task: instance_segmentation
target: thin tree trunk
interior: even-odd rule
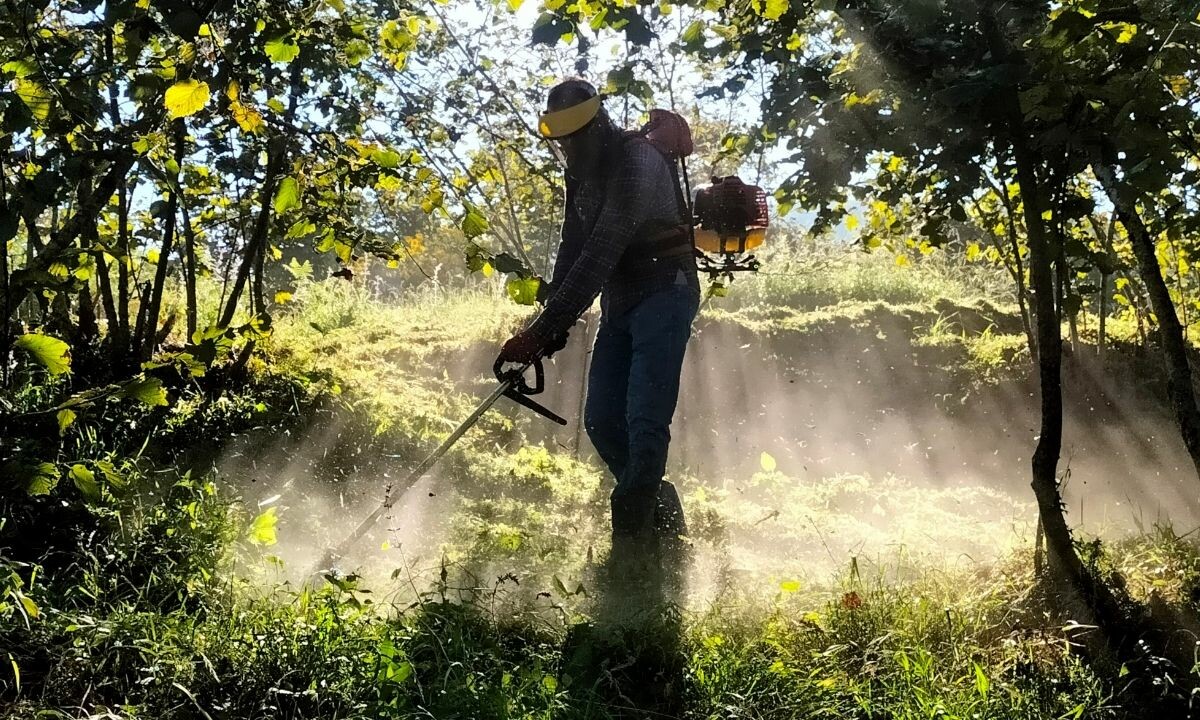
[[[78,292],[78,331],[75,338],[75,346],[81,348],[95,341],[99,335],[99,331],[95,314],[94,301],[91,294],[89,284],[85,284]]]
[[[273,139],[264,180],[259,196],[260,211],[255,225],[254,232],[247,245],[230,293],[220,319],[220,326],[229,326],[234,318],[240,298],[261,248],[265,245],[270,224],[272,201],[282,168],[286,161],[285,138],[278,137]]]
[[[27,200],[24,204],[21,215],[25,225],[27,234],[26,243],[26,264],[32,262],[40,252],[42,246],[40,229],[37,226],[38,212],[34,204]]]
[[[1037,336],[1041,415],[1040,432],[1031,465],[1033,488],[1045,537],[1051,575],[1065,582],[1094,613],[1096,588],[1075,551],[1070,529],[1064,516],[1057,472],[1062,443],[1063,411],[1061,370],[1062,340],[1054,292],[1053,260],[1044,223],[1040,182],[1037,176],[1037,159],[1027,145],[1028,132],[1024,125],[1019,95],[1016,88],[1010,88],[1000,100],[1004,113],[1002,126],[1013,154],[1021,196],[1030,253],[1030,275],[1034,304]],[[1007,42],[997,26],[994,7],[986,4],[981,17],[984,33],[998,62],[1012,59]]]
[[[1017,288],[1017,299],[1023,327],[1030,347],[1032,358],[1036,364],[1038,356],[1036,337],[1032,327],[1032,313],[1028,290],[1025,279],[1025,270],[1020,251],[1019,238],[1016,227],[1016,211],[1008,195],[1008,184],[1002,174],[1000,187],[993,187],[1006,211],[1006,233],[1013,257],[1015,267],[1014,278]],[[997,168],[1003,172],[1003,167],[997,159]]]
[[[100,247],[97,227],[93,223],[82,235],[87,245],[92,248],[97,268],[97,283],[107,323],[106,334],[111,341],[117,314],[112,290],[108,264],[104,257],[105,253]]]
[[[1062,338],[1058,312],[1055,306],[1055,286],[1052,268],[1053,259],[1049,249],[1042,218],[1040,191],[1035,169],[1036,162],[1026,148],[1019,116],[1008,120],[1021,190],[1030,250],[1030,271],[1038,344],[1039,381],[1041,390],[1041,425],[1039,437],[1032,461],[1033,488],[1046,541],[1051,571],[1077,588],[1083,588],[1085,572],[1073,546],[1070,530],[1064,517],[1057,475],[1057,465],[1061,451],[1063,414],[1061,375]]]
[[[150,360],[157,344],[158,330],[158,321],[168,268],[175,241],[180,189],[177,177],[169,179],[171,187],[169,194],[164,222],[164,233],[150,296],[143,333],[139,340],[140,354],[143,360]],[[175,146],[175,161],[177,165],[182,162],[184,152],[183,141],[184,128],[182,118],[173,123]]]
[[[1151,307],[1158,321],[1159,337],[1168,376],[1168,391],[1183,441],[1192,459],[1198,477],[1200,477],[1200,408],[1197,403],[1183,330],[1156,255],[1154,241],[1137,211],[1135,194],[1117,177],[1115,166],[1098,157],[1092,168],[1114,206],[1117,218],[1125,228],[1138,264],[1139,274],[1146,287]]]
[[[1105,358],[1106,344],[1106,332],[1108,309],[1108,303],[1109,289],[1111,274],[1105,273],[1101,273],[1101,279],[1099,295],[1098,308],[1099,315],[1098,322],[1097,356],[1102,362]]]
[[[252,278],[251,308],[253,314],[262,315],[266,313],[265,294],[265,256],[269,243],[265,237],[258,245],[255,255]]]
[[[129,317],[131,295],[130,280],[130,249],[128,219],[128,182],[123,176],[117,189],[118,201],[117,255],[117,324],[113,352],[123,354],[132,350],[130,334]]]
[[[7,388],[9,384],[9,364],[11,349],[11,335],[10,331],[11,303],[8,249],[8,238],[4,236],[5,232],[0,229],[0,295],[3,303],[4,319],[3,325],[0,329],[0,386]],[[8,203],[6,169],[0,159],[0,219],[9,217],[10,209]],[[15,215],[11,220],[15,227],[16,221]]]
[[[183,259],[185,282],[187,335],[189,342],[197,330],[198,314],[196,287],[196,253],[195,248],[196,242],[194,229],[191,224],[185,197],[180,197],[180,210],[182,217],[185,242],[183,253]]]
[[[147,282],[141,285],[138,289],[138,311],[135,324],[133,330],[133,339],[141,338],[147,325],[147,312],[149,304],[149,298],[151,291],[151,284]]]
[[[163,239],[145,314],[145,321],[141,329],[138,341],[142,360],[149,360],[155,348],[158,331],[158,320],[168,267],[170,263],[170,255],[174,248],[178,211],[178,193],[172,189],[169,195],[164,225]]]

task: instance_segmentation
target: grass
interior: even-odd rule
[[[597,465],[555,446],[531,442],[533,419],[491,414],[439,466],[438,478],[404,503],[330,582],[306,583],[313,555],[345,532],[395,479],[465,415],[487,378],[472,378],[464,357],[492,349],[526,314],[493,289],[436,293],[383,304],[338,281],[300,285],[244,388],[212,397],[175,389],[173,407],[81,419],[64,461],[135,454],[97,502],[84,502],[66,481],[49,498],[5,502],[0,525],[7,543],[43,532],[45,553],[0,557],[0,713],[6,717],[389,718],[971,718],[1137,718],[1138,708],[1121,669],[1086,663],[1073,649],[1073,635],[1033,575],[1028,524],[1029,505],[988,487],[927,484],[892,475],[809,472],[784,456],[762,460],[761,471],[719,480],[675,472],[691,523],[695,568],[685,603],[614,620],[611,608],[629,603],[604,578],[606,480]],[[779,274],[738,280],[733,295],[706,306],[707,322],[730,324],[769,345],[781,338],[798,345],[839,332],[893,343],[935,374],[952,368],[955,382],[1003,382],[1027,362],[1010,309],[991,295],[981,269],[958,271],[934,256],[902,269],[890,259],[815,247]],[[1094,551],[1094,561],[1133,598],[1191,618],[1200,608],[1200,545],[1164,527]]]

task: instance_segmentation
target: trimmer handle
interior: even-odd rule
[[[510,383],[509,388],[502,394],[512,400],[564,427],[568,424],[567,420],[528,397],[541,393],[545,388],[545,375],[542,357],[538,357],[525,365],[514,364],[509,369],[505,369],[506,362],[498,358],[493,367],[494,375],[503,383]],[[530,386],[526,379],[525,374],[531,366],[534,370],[534,385]]]
[[[513,390],[522,395],[536,395],[542,393],[545,389],[545,372],[542,358],[538,357],[531,362],[523,365],[516,364],[512,367],[505,369],[506,362],[500,358],[496,360],[493,369],[496,378],[502,382],[511,382]],[[534,385],[530,386],[526,378],[526,373],[531,366],[534,370]]]

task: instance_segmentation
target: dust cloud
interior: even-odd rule
[[[730,585],[754,583],[773,589],[781,579],[821,584],[853,563],[897,580],[919,567],[980,564],[1032,544],[1036,519],[1029,483],[1029,463],[1038,427],[1037,387],[1032,378],[970,389],[920,356],[903,318],[832,332],[756,332],[712,317],[699,319],[686,364],[673,434],[669,475],[683,496],[695,545],[692,602],[704,605]],[[1067,422],[1061,468],[1069,521],[1089,534],[1114,535],[1171,521],[1182,533],[1198,523],[1187,455],[1154,388],[1116,381],[1085,356],[1068,361],[1064,378]],[[284,561],[281,576],[294,582],[378,503],[388,484],[402,480],[415,460],[377,457],[331,474],[327,449],[355,440],[334,413],[291,437],[249,440],[229,449],[221,465],[222,475],[240,479],[247,502],[279,507],[279,545],[270,550]],[[454,524],[459,492],[470,479],[440,467],[402,495],[376,533],[363,540],[360,556],[343,560],[344,570],[381,576],[403,567],[400,579],[415,588],[435,577],[447,561],[479,583],[494,582],[509,570],[501,559],[446,558],[447,541],[463,534]],[[579,416],[591,332],[580,324],[569,347],[546,367],[551,385],[539,401],[574,421]],[[514,419],[519,443],[544,447],[600,466],[577,423],[561,429],[502,399],[495,411]],[[566,533],[574,563],[540,568],[569,585],[588,577],[589,557],[605,548],[607,485],[601,485],[581,527]],[[484,396],[495,348],[479,345],[471,351],[423,364],[431,374],[451,379],[464,394]]]

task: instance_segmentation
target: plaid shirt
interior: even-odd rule
[[[567,332],[600,293],[603,313],[621,314],[655,292],[676,285],[687,285],[700,292],[694,256],[690,253],[638,263],[636,272],[613,272],[628,248],[650,240],[659,231],[682,223],[674,176],[664,156],[647,141],[629,138],[620,144],[620,157],[605,178],[568,183],[562,238],[551,284],[551,292],[544,309],[527,330],[544,343]]]

